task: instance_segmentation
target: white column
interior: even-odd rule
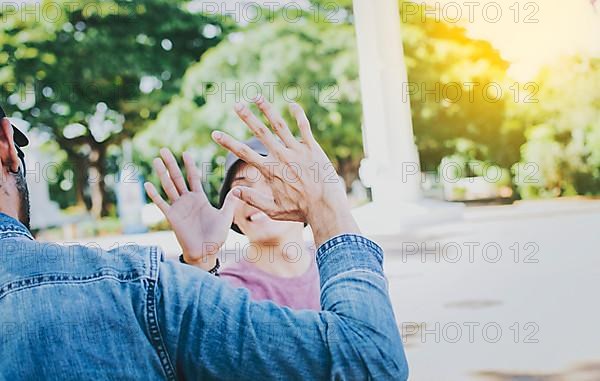
[[[372,190],[374,204],[384,203],[391,207],[399,202],[416,202],[421,198],[419,161],[413,133],[409,98],[406,87],[408,82],[401,37],[400,16],[397,0],[353,0],[359,58],[363,111],[363,136],[366,158],[361,165],[361,178]]]

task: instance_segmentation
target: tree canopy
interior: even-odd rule
[[[539,85],[539,91],[536,97],[538,101],[534,108],[520,103],[514,113],[513,119],[523,125],[526,130],[527,141],[521,148],[521,162],[513,168],[515,179],[522,195],[526,198],[583,194],[598,194],[600,190],[600,93],[597,88],[600,81],[600,59],[596,58],[573,57],[564,59],[543,69],[536,80]]]
[[[223,23],[224,18],[215,19],[187,11],[183,1],[149,0],[133,2],[119,0],[100,2],[51,2],[60,6],[57,17],[21,17],[20,12],[4,16],[7,22],[0,36],[2,50],[0,61],[6,65],[1,74],[2,97],[16,106],[32,127],[47,130],[67,154],[78,175],[79,201],[83,201],[85,188],[91,169],[92,209],[97,216],[106,212],[104,177],[106,173],[108,147],[133,136],[152,120],[180,89],[182,75],[189,65],[198,60],[207,49],[216,45],[231,26]]]
[[[159,114],[155,123],[140,136],[139,146],[152,147],[161,142],[179,151],[208,144],[210,130],[222,129],[240,137],[247,137],[247,131],[231,111],[235,101],[249,101],[259,91],[283,110],[288,101],[297,101],[306,109],[315,133],[348,185],[356,178],[359,164],[363,156],[361,124],[362,117],[354,25],[351,16],[334,23],[324,19],[315,22],[312,11],[308,11],[302,22],[291,23],[281,19],[250,26],[237,31],[205,55],[200,62],[191,66],[185,74],[181,93]],[[489,43],[470,39],[463,28],[427,19],[424,24],[419,16],[408,20],[403,26],[403,37],[411,91],[411,101],[416,137],[424,169],[434,170],[444,156],[455,151],[458,139],[470,139],[486,158],[491,157],[508,166],[518,161],[520,140],[512,152],[498,149],[498,142],[510,139],[502,128],[506,96],[495,99],[484,91],[489,83],[504,86],[504,75],[507,64]],[[443,96],[453,92],[449,87],[459,87],[461,94],[448,99]],[[178,132],[166,138],[162,132],[168,127]],[[476,83],[469,94],[468,83]],[[424,95],[431,88],[436,94]],[[156,153],[149,149],[148,158]]]
[[[243,24],[220,14],[202,14],[187,1],[147,0],[67,1],[45,0],[3,9],[0,37],[0,99],[11,115],[30,122],[32,128],[45,131],[60,149],[58,182],[50,184],[54,198],[60,198],[62,206],[85,203],[97,217],[106,213],[112,201],[105,175],[118,171],[122,160],[121,141],[134,138],[135,159],[144,173],[150,175],[150,162],[161,146],[168,146],[178,153],[190,148],[214,175],[207,178],[214,195],[219,184],[224,152],[211,143],[210,132],[219,128],[243,139],[249,133],[231,110],[236,101],[249,101],[259,93],[275,103],[293,127],[292,121],[284,106],[291,100],[300,103],[306,110],[317,136],[349,187],[356,178],[362,156],[362,115],[357,51],[351,0],[324,1],[312,0],[298,13],[275,12],[274,17]],[[598,102],[594,79],[599,71],[598,59],[572,58],[547,68],[529,87],[512,83],[506,74],[509,65],[490,43],[470,37],[465,28],[429,17],[423,5],[411,3],[411,14],[401,15],[403,40],[415,137],[423,170],[434,171],[442,161],[456,159],[468,166],[469,161],[513,169],[514,181],[523,197],[600,193]],[[61,179],[73,173],[75,188],[64,194]],[[399,103],[407,94],[396,94]],[[25,9],[33,6],[35,15]]]

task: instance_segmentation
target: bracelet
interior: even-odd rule
[[[214,267],[210,270],[208,272],[213,275],[217,277],[219,277],[219,275],[218,271],[220,268],[220,262],[218,258],[216,258],[216,262]]]
[[[220,268],[220,262],[218,258],[216,258],[216,263],[214,267],[212,269],[208,270],[208,273],[218,277],[219,275],[218,271]],[[183,255],[182,253],[179,257],[179,262],[184,264],[188,264],[185,260]]]

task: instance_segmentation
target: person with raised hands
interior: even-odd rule
[[[0,323],[6,328],[1,340],[5,355],[0,357],[0,378],[14,380],[148,379],[195,380],[407,380],[408,369],[382,266],[383,251],[377,244],[360,235],[339,185],[327,183],[325,173],[307,175],[306,171],[315,163],[328,165],[328,160],[312,137],[306,117],[296,105],[292,108],[302,134],[302,141],[293,141],[293,135],[272,108],[266,103],[260,106],[282,143],[244,106],[237,107],[237,113],[269,150],[267,157],[261,156],[226,134],[215,132],[214,139],[264,174],[272,190],[269,196],[244,187],[232,189],[229,203],[242,202],[251,203],[275,219],[305,220],[312,225],[318,247],[316,254],[321,286],[321,311],[296,311],[268,301],[253,302],[247,290],[231,287],[220,279],[194,267],[165,260],[159,248],[128,246],[106,252],[93,247],[63,246],[35,241],[14,207],[15,195],[21,192],[14,180],[18,157],[10,123],[2,117],[0,136],[0,179],[5,199],[0,198],[0,254],[4,257],[0,269]],[[196,177],[188,174],[190,186],[170,193],[168,202],[155,195],[160,207],[172,217],[183,213],[182,220],[197,224],[192,231],[204,242],[223,240],[232,218],[231,203],[218,211],[205,200]],[[283,168],[296,168],[296,181],[288,181]],[[183,249],[191,253],[199,249],[191,246]],[[176,174],[172,186],[182,183]]]
[[[161,149],[159,157],[153,163],[164,191],[172,205],[157,197],[158,193],[152,184],[146,185],[150,198],[155,201],[170,222],[184,252],[179,258],[180,262],[196,266],[224,279],[234,287],[242,287],[249,290],[253,300],[271,300],[282,306],[298,309],[320,310],[320,286],[318,269],[316,264],[314,244],[304,241],[305,224],[301,222],[273,220],[259,209],[232,196],[231,189],[238,186],[246,186],[272,197],[270,187],[258,170],[231,153],[226,156],[225,175],[219,196],[220,211],[210,207],[201,187],[197,168],[187,152],[182,155],[189,182],[189,190],[173,155],[168,149]],[[248,243],[222,253],[217,250],[223,245],[226,228],[221,224],[211,225],[214,234],[196,234],[192,229],[203,229],[199,216],[202,208],[209,208],[213,221],[219,221],[224,218],[231,224],[231,229],[247,237]],[[258,139],[254,138],[245,142],[258,154],[267,155],[267,150]],[[202,242],[198,237],[213,237],[214,242]]]
[[[271,192],[262,192],[250,186],[235,186],[228,194],[221,210],[212,207],[204,195],[190,196],[174,159],[166,149],[161,152],[162,160],[155,161],[155,166],[171,205],[162,199],[152,184],[145,184],[148,193],[178,230],[190,226],[188,234],[194,234],[196,224],[210,223],[214,226],[201,232],[211,231],[211,236],[203,234],[192,236],[196,243],[183,244],[185,259],[193,262],[214,254],[214,245],[207,251],[201,240],[222,243],[233,218],[236,203],[243,202],[261,210],[274,220],[309,222],[313,231],[321,285],[321,312],[281,310],[268,302],[253,304],[244,320],[249,326],[239,328],[246,332],[259,332],[258,320],[269,333],[255,341],[268,340],[265,348],[246,348],[241,357],[250,356],[265,368],[258,367],[260,378],[319,379],[386,379],[405,380],[408,370],[382,267],[383,253],[379,246],[362,236],[351,214],[345,191],[330,161],[312,134],[307,116],[298,104],[290,104],[290,111],[296,120],[302,140],[295,138],[279,113],[261,97],[255,103],[265,116],[276,135],[244,104],[237,104],[234,111],[268,150],[266,155],[259,154],[247,145],[220,131],[212,132],[213,139],[245,163],[257,169],[268,184]],[[287,354],[269,352],[267,348],[290,348],[289,355],[298,359],[294,353],[302,353],[308,361],[302,367],[294,369],[284,365]],[[192,192],[202,193],[197,174],[189,155],[184,154],[189,183],[196,183]],[[197,206],[187,205],[187,199],[199,201]],[[193,250],[185,254],[188,247],[201,248],[200,252]],[[184,231],[177,234],[180,242],[184,239]],[[242,334],[239,340],[245,343],[246,336]],[[246,290],[236,289],[242,296]],[[251,315],[260,310],[259,317]],[[219,310],[228,308],[218,304]]]
[[[269,121],[280,140],[276,139],[264,124],[244,104],[237,104],[234,110],[268,150],[268,155],[262,156],[243,143],[220,131],[212,132],[213,139],[240,159],[259,170],[271,189],[271,196],[246,186],[235,187],[227,197],[221,210],[211,207],[201,187],[198,171],[189,154],[184,153],[183,157],[192,191],[188,191],[184,178],[171,152],[165,148],[161,149],[161,158],[156,158],[153,164],[172,207],[160,196],[153,184],[146,182],[145,187],[150,197],[165,215],[178,235],[178,239],[184,251],[184,256],[189,264],[200,264],[207,255],[214,254],[215,245],[203,244],[207,242],[223,245],[227,232],[221,230],[225,222],[231,224],[236,203],[234,196],[259,209],[275,220],[307,222],[313,230],[316,247],[324,242],[325,238],[340,232],[355,233],[359,230],[351,214],[346,194],[333,165],[314,138],[306,115],[298,104],[290,104],[290,110],[296,120],[303,140],[299,141],[292,135],[284,120],[262,96],[255,103]],[[221,222],[210,225],[206,233],[212,238],[207,241],[199,242],[206,237],[183,227],[200,227],[202,217]],[[191,211],[206,212],[205,216]]]
[[[201,188],[198,170],[187,152],[182,155],[190,186],[190,192],[174,157],[168,149],[161,149],[160,156],[153,163],[164,191],[171,203],[172,207],[159,197],[155,187],[150,183],[146,185],[149,196],[161,209],[170,222],[183,250],[180,261],[206,270],[229,282],[232,286],[243,287],[249,290],[254,300],[271,300],[280,305],[298,309],[320,310],[320,285],[314,245],[304,241],[303,233],[306,217],[294,216],[290,221],[285,218],[277,220],[272,218],[253,205],[253,197],[264,198],[272,202],[273,196],[268,179],[256,168],[250,165],[231,152],[227,156],[225,164],[225,176],[220,192],[221,212],[209,205]],[[227,251],[228,255],[218,256],[218,250],[225,240],[222,228],[214,230],[217,225],[210,225],[215,234],[196,234],[193,229],[202,229],[202,224],[197,217],[200,209],[209,207],[215,221],[225,218],[229,222],[233,218],[231,229],[248,237],[249,243],[235,252]],[[333,167],[321,149],[314,164],[310,169],[311,181],[319,181],[317,171],[321,171],[337,182]],[[255,137],[244,143],[256,153],[268,159],[269,152],[263,143]],[[255,101],[262,111],[271,117],[273,125],[284,123],[262,98]],[[287,181],[295,181],[303,169],[288,163],[294,167],[279,168],[279,176],[285,175]],[[249,198],[249,202],[237,202],[230,191],[236,188]],[[289,146],[296,147],[297,140],[290,134],[284,136]],[[303,130],[306,135],[305,142],[314,141],[309,128]],[[200,237],[212,237],[213,242],[202,242]],[[331,194],[335,196],[340,192],[336,188]],[[303,111],[293,106],[295,110]]]

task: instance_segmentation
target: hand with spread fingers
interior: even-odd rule
[[[265,195],[250,187],[238,187],[231,191],[243,201],[261,210],[274,219],[307,222],[311,225],[317,246],[334,236],[345,233],[358,233],[359,230],[351,214],[344,187],[328,157],[313,137],[308,119],[301,107],[295,103],[290,105],[290,111],[297,123],[301,136],[300,141],[295,138],[282,117],[264,98],[260,97],[254,102],[265,116],[279,140],[246,105],[238,104],[235,109],[236,113],[268,150],[269,154],[265,157],[258,154],[229,135],[222,132],[213,132],[213,139],[219,144],[233,153],[242,160],[258,169],[267,181],[272,191],[272,196]]]
[[[202,188],[199,171],[189,154],[184,153],[183,158],[189,185],[189,189],[173,154],[167,149],[163,148],[160,152],[161,158],[156,158],[153,163],[154,168],[158,175],[163,189],[169,200],[169,203],[161,197],[154,185],[148,182],[144,184],[147,194],[163,213],[169,222],[183,250],[183,255],[186,263],[208,270],[214,267],[216,262],[216,254],[225,241],[232,221],[236,202],[241,202],[230,192],[227,196],[222,209],[213,208]]]

